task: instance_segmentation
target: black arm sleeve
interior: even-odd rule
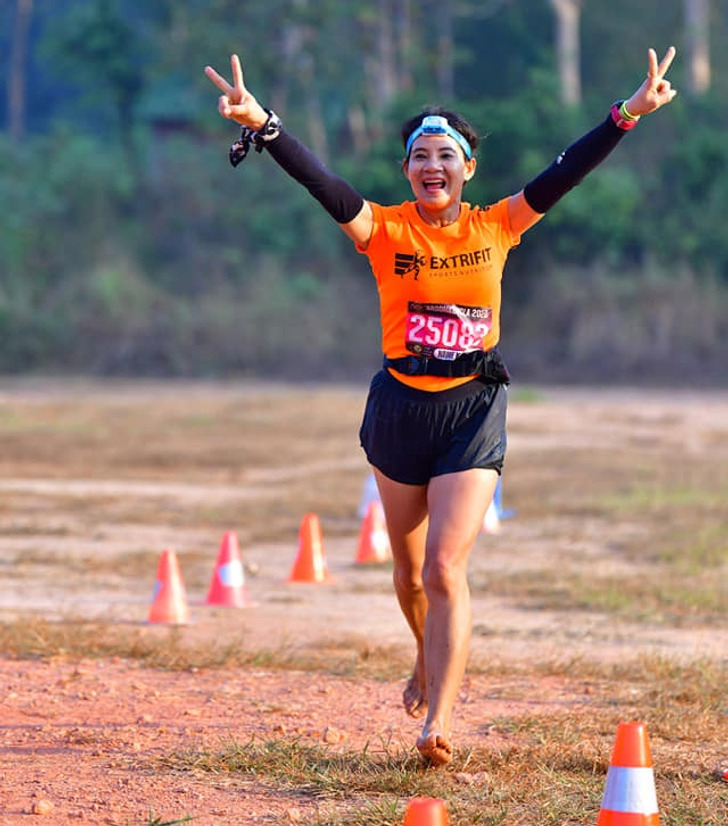
[[[584,177],[604,160],[627,133],[615,124],[610,114],[601,124],[593,129],[565,150],[552,165],[526,185],[523,191],[525,199],[532,209],[541,214],[545,213],[568,192],[582,181]]]
[[[311,151],[290,134],[281,129],[280,135],[274,140],[266,144],[269,153],[287,173],[306,188],[310,193],[338,223],[343,224],[354,219],[364,205],[364,199],[348,182],[333,173],[315,157]]]

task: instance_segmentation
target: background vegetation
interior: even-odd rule
[[[225,71],[231,51],[242,54],[247,83],[315,151],[370,198],[397,203],[410,195],[399,168],[398,124],[412,111],[433,100],[458,107],[487,135],[480,154],[480,174],[465,193],[471,202],[489,202],[517,190],[578,135],[602,118],[613,99],[630,94],[645,74],[647,47],[679,49],[670,77],[681,93],[674,104],[640,124],[601,169],[562,202],[511,256],[505,281],[504,350],[518,380],[724,382],[728,323],[728,234],[722,228],[728,205],[728,10],[716,1],[709,12],[711,84],[693,89],[685,57],[691,34],[683,0],[582,2],[580,20],[579,101],[564,103],[557,48],[557,4],[545,0],[355,1],[270,0],[265,4],[225,0],[154,0],[17,0],[0,4],[0,72],[6,91],[0,147],[0,372],[52,372],[112,375],[275,375],[288,378],[364,377],[377,365],[379,348],[375,289],[366,265],[323,212],[265,156],[254,156],[234,172],[226,161],[227,146],[237,135],[215,112],[216,91],[201,71],[208,62]]]

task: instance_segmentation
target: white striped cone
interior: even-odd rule
[[[620,723],[618,729],[598,820],[596,826],[659,826],[659,816],[654,779],[652,760],[646,728],[643,723]]]
[[[482,528],[482,533],[494,534],[500,532],[500,519],[497,507],[494,501],[492,501],[487,510],[483,521]]]

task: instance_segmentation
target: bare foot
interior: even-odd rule
[[[436,730],[432,730],[422,734],[417,741],[417,749],[425,760],[432,766],[439,766],[447,764],[452,761],[452,746],[447,738],[440,732]]]
[[[403,705],[407,714],[414,718],[419,718],[425,715],[427,711],[428,705],[424,687],[420,678],[419,660],[412,674],[407,683],[403,692]]]

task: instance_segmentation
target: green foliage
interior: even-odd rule
[[[728,247],[726,243],[725,216],[728,210],[728,145],[724,137],[728,123],[724,104],[712,99],[690,106],[676,107],[678,139],[672,143],[665,161],[666,169],[662,190],[658,195],[661,206],[662,227],[660,248],[666,260],[680,259],[690,261],[699,268],[716,271],[728,281]]]
[[[62,130],[43,137],[34,137],[26,145],[16,146],[0,135],[0,193],[5,207],[0,213],[0,289],[6,298],[16,297],[37,298],[58,286],[64,280],[122,241],[125,224],[121,219],[132,203],[133,185],[125,166],[114,152],[109,153],[102,143],[88,136]]]
[[[124,17],[124,4],[111,0],[92,0],[88,2],[72,4],[66,14],[60,17],[44,41],[41,55],[53,69],[80,89],[82,101],[93,107],[95,118],[107,116],[110,102],[115,115],[109,126],[119,131],[127,143],[130,138],[135,110],[144,82],[139,34]]]
[[[36,3],[26,86],[33,136],[19,147],[0,134],[0,331],[13,337],[0,359],[0,370],[41,368],[108,369],[117,359],[84,358],[79,347],[61,346],[88,329],[83,319],[96,313],[94,329],[136,344],[127,371],[141,358],[160,371],[191,370],[216,363],[214,344],[202,359],[192,353],[188,330],[177,329],[166,338],[176,355],[142,357],[141,347],[158,351],[152,320],[161,310],[169,324],[191,325],[203,302],[220,307],[245,295],[243,313],[273,318],[270,296],[263,298],[259,282],[263,271],[276,282],[276,301],[292,319],[298,306],[334,322],[326,300],[335,278],[343,295],[369,283],[366,264],[304,190],[280,172],[268,157],[254,155],[233,173],[224,157],[237,129],[215,114],[216,91],[201,72],[207,62],[227,73],[230,52],[242,54],[246,81],[261,100],[277,108],[287,125],[371,200],[400,203],[412,194],[401,174],[400,122],[427,103],[440,102],[460,108],[484,136],[476,178],[465,189],[466,200],[487,204],[519,190],[577,136],[600,119],[613,98],[628,94],[643,76],[646,46],[674,42],[682,48],[681,3],[649,1],[637,10],[626,0],[613,0],[608,9],[585,3],[582,22],[584,104],[571,108],[561,107],[552,38],[553,13],[543,1],[441,4],[436,15],[415,7],[408,25],[396,3],[383,21],[380,4],[273,0],[252,10],[233,0],[143,3],[138,0],[78,0],[62,5]],[[669,274],[690,271],[728,289],[728,235],[722,230],[728,202],[728,149],[725,141],[728,20],[713,14],[714,89],[703,100],[681,95],[670,108],[644,121],[603,166],[559,204],[513,256],[508,271],[519,308],[533,299],[536,282],[562,278],[564,270],[606,268],[618,279],[625,270],[640,279],[657,265]],[[443,19],[449,13],[453,18],[455,100],[443,100],[438,78]],[[359,313],[343,305],[335,329],[353,330]],[[314,336],[323,359],[338,332]],[[678,89],[684,76],[681,51],[670,75]],[[5,4],[0,20],[10,32],[12,4]],[[380,73],[389,47],[394,75]],[[254,314],[248,305],[253,294],[264,303]],[[221,353],[218,369],[231,368]]]

